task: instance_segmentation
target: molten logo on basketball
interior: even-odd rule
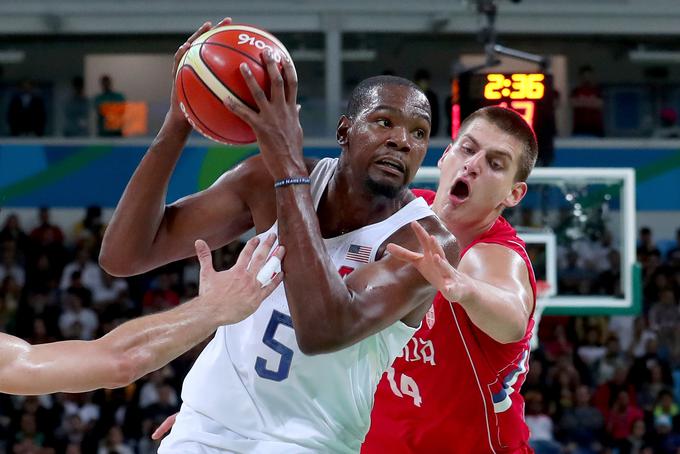
[[[257,39],[253,36],[251,36],[246,33],[241,33],[238,37],[238,44],[240,45],[247,44],[255,47],[260,50],[268,49],[271,51],[274,58],[277,63],[280,63],[283,58],[279,50],[265,43],[264,41]]]

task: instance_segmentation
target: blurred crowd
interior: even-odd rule
[[[639,232],[638,258],[643,270],[643,308],[640,316],[544,316],[539,326],[539,346],[532,354],[528,376],[522,391],[526,399],[527,422],[531,429],[531,441],[538,454],[559,453],[680,454],[680,313],[677,300],[680,293],[680,229],[675,244],[668,244],[660,251],[647,227]],[[33,344],[69,339],[95,339],[130,318],[176,306],[196,295],[199,269],[195,258],[184,260],[143,275],[125,279],[112,277],[99,268],[97,257],[105,227],[99,207],[88,207],[82,219],[66,232],[51,221],[49,208],[37,209],[34,225],[23,227],[16,215],[9,215],[0,231],[0,330],[22,337]],[[167,366],[122,389],[31,397],[0,395],[0,453],[136,453],[143,454],[156,452],[157,444],[149,439],[154,427],[179,409],[181,381],[205,344],[201,344]],[[619,252],[612,245],[611,236],[606,235],[573,244],[559,256],[560,293],[614,295],[620,293]],[[225,269],[233,265],[242,245],[239,241],[214,253],[215,268]]]

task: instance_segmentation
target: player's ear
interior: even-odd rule
[[[502,204],[507,208],[513,207],[520,203],[526,194],[528,188],[526,182],[515,182],[512,187],[510,192]]]
[[[339,120],[336,130],[336,139],[338,144],[342,146],[347,145],[348,141],[348,132],[351,126],[351,121],[346,115],[342,115]]]
[[[441,169],[442,165],[443,162],[445,158],[453,149],[453,142],[452,142],[448,144],[448,145],[442,154],[442,155],[438,161],[437,167]]]

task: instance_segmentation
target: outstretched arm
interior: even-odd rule
[[[264,287],[255,278],[266,261],[275,237],[271,236],[260,245],[257,237],[250,240],[240,255],[236,264],[229,271],[217,272],[213,269],[210,251],[206,243],[200,240],[195,243],[201,266],[198,297],[171,310],[126,322],[103,337],[94,341],[67,341],[33,346],[18,338],[0,333],[0,392],[15,394],[45,394],[59,391],[80,392],[100,388],[111,388],[123,386],[166,364],[212,334],[218,326],[239,322],[255,311],[263,299],[271,293],[282,280],[282,272]],[[279,259],[284,255],[284,249],[280,247],[275,254]]]
[[[193,244],[196,239],[203,238],[213,250],[227,244],[252,227],[253,221],[242,190],[249,185],[243,182],[252,172],[252,163],[246,163],[225,174],[206,190],[183,198],[166,206],[166,198],[169,181],[192,129],[179,107],[173,82],[170,107],[162,127],[132,176],[120,200],[104,235],[100,257],[101,266],[112,275],[127,276],[141,273],[170,262],[191,256],[193,252]],[[172,78],[174,82],[178,64],[192,42],[212,26],[206,21],[175,53]],[[218,26],[230,23],[232,19],[224,19]]]
[[[477,244],[470,249],[461,260],[457,269],[450,265],[437,239],[430,235],[417,223],[412,223],[412,227],[423,251],[422,253],[412,251],[395,244],[389,244],[386,249],[394,257],[412,264],[449,301],[458,303],[463,307],[474,324],[498,342],[505,343],[518,341],[524,336],[533,304],[533,294],[526,265],[519,255],[507,248],[496,244]]]

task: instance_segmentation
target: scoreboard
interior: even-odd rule
[[[543,73],[465,73],[454,79],[452,87],[452,137],[456,136],[461,123],[466,117],[479,108],[487,106],[498,105],[517,111],[534,130],[538,140],[540,149],[552,148],[552,141],[555,134],[554,97],[553,80],[551,75]]]

